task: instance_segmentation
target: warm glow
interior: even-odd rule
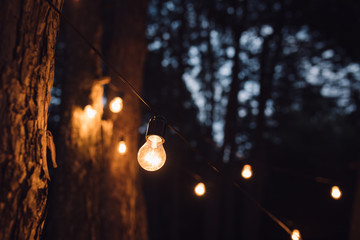
[[[166,160],[166,154],[163,145],[164,140],[160,136],[154,135],[149,135],[151,136],[147,136],[147,140],[145,144],[139,149],[138,154],[138,161],[141,167],[146,170],[149,171],[155,171],[161,168],[164,164]]]
[[[84,110],[89,118],[92,119],[94,118],[97,112],[91,105],[87,105]]]
[[[248,179],[252,177],[252,170],[251,165],[246,164],[245,166],[244,164],[241,174],[243,178]]]
[[[203,196],[205,194],[206,190],[205,184],[201,182],[199,183],[195,186],[194,191],[197,196]]]
[[[292,231],[291,239],[292,237],[292,240],[300,240],[301,238],[301,236],[299,230],[295,229]]]
[[[119,113],[122,110],[123,106],[123,102],[122,98],[118,97],[114,97],[116,98],[112,99],[109,105],[111,112],[115,113]]]
[[[331,190],[331,195],[335,200],[336,198],[336,200],[341,198],[342,193],[338,186],[333,186]]]
[[[118,151],[120,152],[118,153],[124,154],[126,151],[126,146],[125,141],[120,141]]]

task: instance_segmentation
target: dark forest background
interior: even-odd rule
[[[164,145],[167,153],[167,161],[163,168],[156,172],[140,171],[146,203],[149,239],[155,240],[166,239],[290,239],[289,235],[263,213],[240,191],[230,183],[234,180],[266,208],[291,228],[299,229],[305,240],[320,240],[359,239],[360,214],[359,155],[360,113],[360,14],[360,2],[353,0],[305,0],[299,1],[277,0],[199,0],[195,1],[185,0],[148,0],[146,36],[148,43],[147,59],[143,73],[144,78],[142,94],[155,110],[165,116],[210,162],[218,167],[223,174],[215,173],[203,159],[191,150],[180,138],[169,131]],[[65,40],[60,35],[57,48],[57,64],[49,125],[53,133],[59,131],[61,97],[66,85],[61,81],[66,63],[63,58],[66,47]],[[101,16],[104,22],[102,49],[108,49],[107,41],[113,34],[111,9],[115,3],[109,0],[101,3]],[[200,199],[192,191],[198,180],[205,182],[207,189],[206,195]],[[139,130],[141,147],[150,115],[143,106],[143,124]],[[255,175],[249,180],[242,179],[240,173],[244,164],[251,164]],[[330,190],[332,185],[339,185],[343,192],[342,198],[338,200],[331,199]],[[49,199],[56,198],[56,192],[50,187]],[[102,65],[104,74],[109,74],[107,67]],[[71,41],[82,41],[74,36]]]

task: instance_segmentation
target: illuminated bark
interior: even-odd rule
[[[46,157],[47,137],[47,117],[50,100],[50,90],[52,86],[54,75],[54,56],[56,39],[59,23],[59,17],[49,6],[46,2],[41,0],[25,1],[0,1],[0,37],[1,41],[0,52],[0,73],[1,77],[0,90],[0,233],[0,239],[39,239],[41,234],[46,214],[45,207],[47,199],[49,175]],[[59,9],[62,5],[62,0],[52,1]]]

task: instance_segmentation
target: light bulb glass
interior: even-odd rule
[[[90,119],[93,119],[95,116],[97,112],[91,105],[87,105],[84,110],[87,115]]]
[[[119,153],[124,154],[126,151],[126,146],[125,141],[120,141],[118,149]]]
[[[292,237],[292,240],[300,240],[301,238],[301,236],[299,230],[295,229],[292,231],[291,239]]]
[[[335,200],[336,198],[336,200],[341,198],[342,193],[339,187],[337,186],[333,186],[331,190],[331,195]]]
[[[165,163],[166,159],[166,155],[165,150],[163,146],[164,139],[157,135],[149,135],[145,144],[139,149],[137,158],[139,163],[142,168],[148,171],[155,171],[161,168]]]
[[[244,165],[241,173],[241,174],[243,178],[248,179],[252,177],[252,170],[251,165],[248,164]]]
[[[205,194],[206,190],[205,184],[201,182],[199,183],[195,186],[194,191],[197,196],[203,196]]]
[[[118,113],[122,110],[123,106],[123,102],[122,98],[118,97],[115,97],[115,98],[111,100],[109,105],[110,111],[114,113]]]

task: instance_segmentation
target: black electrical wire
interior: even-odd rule
[[[154,113],[152,109],[148,103],[142,98],[140,94],[130,82],[119,72],[115,66],[114,66],[107,60],[105,58],[102,54],[85,36],[72,24],[70,20],[65,17],[62,13],[50,0],[46,0],[46,1],[50,6],[52,9],[56,11],[59,15],[81,38],[98,56],[109,68],[109,69],[113,71],[122,82],[126,84],[137,98],[148,108],[151,113]],[[117,88],[116,86],[113,87]]]
[[[75,27],[61,12],[50,0],[45,0],[53,10],[57,12],[62,19],[76,32],[79,36],[98,56],[117,76],[123,83],[129,87],[132,92],[148,109],[152,114],[154,114],[153,110],[147,102],[142,98],[140,94],[130,82],[108,61],[105,58],[99,50]],[[239,184],[234,181],[231,183],[245,196],[252,202],[270,218],[274,221],[282,228],[291,235],[291,230],[281,221],[277,218],[270,212],[264,208],[261,204],[243,189],[241,188]],[[166,124],[188,147],[205,161],[210,168],[219,174],[223,175],[216,166],[209,162],[205,156],[196,148],[182,135],[180,131],[176,129],[172,124]]]

